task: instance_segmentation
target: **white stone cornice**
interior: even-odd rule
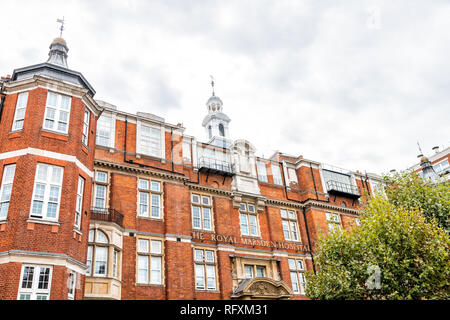
[[[142,167],[128,165],[120,163],[114,163],[99,159],[95,159],[94,162],[95,165],[119,170],[124,171],[147,174],[159,177],[168,179],[185,181],[189,178],[183,175],[178,175],[167,172],[158,171],[158,168],[152,169],[140,168]],[[163,171],[163,168],[159,169]]]
[[[77,167],[86,173],[89,177],[93,177],[93,171],[90,170],[74,156],[40,149],[32,148],[28,148],[6,152],[0,154],[0,160],[16,157],[23,156],[28,154],[45,157],[53,159],[66,161],[75,163]]]
[[[64,266],[81,274],[84,275],[88,266],[82,262],[75,259],[65,254],[59,253],[40,252],[19,250],[10,250],[8,251],[0,252],[0,264],[11,263],[19,263],[42,264],[55,265],[60,266]]]

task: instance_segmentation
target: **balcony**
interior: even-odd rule
[[[229,162],[213,158],[204,157],[200,157],[202,158],[199,158],[198,167],[200,171],[204,171],[210,173],[215,173],[220,174],[226,176],[232,176],[234,175],[231,164]]]
[[[354,199],[358,199],[360,196],[358,189],[356,186],[333,180],[330,180],[326,182],[327,188],[328,193],[348,197]]]
[[[115,223],[121,227],[123,227],[123,215],[118,211],[114,209],[110,208],[107,209],[103,208],[97,208],[93,207],[95,208],[91,208],[91,220],[95,220]]]

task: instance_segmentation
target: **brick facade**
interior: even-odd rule
[[[22,285],[21,273],[25,265],[52,266],[48,295],[49,299],[68,299],[68,273],[77,273],[74,299],[236,299],[262,298],[306,299],[305,294],[293,292],[289,259],[303,260],[304,270],[313,270],[314,243],[320,234],[329,232],[326,213],[337,213],[342,228],[352,228],[358,215],[361,196],[372,193],[369,181],[378,181],[380,177],[363,175],[358,172],[348,172],[357,191],[352,194],[325,187],[322,163],[277,153],[268,159],[256,159],[251,150],[241,153],[234,143],[227,151],[233,168],[231,174],[199,165],[198,149],[205,148],[221,150],[184,134],[184,127],[169,124],[157,117],[128,114],[102,102],[94,101],[85,87],[35,75],[30,78],[18,80],[13,78],[2,83],[3,106],[0,127],[0,179],[7,164],[16,164],[13,185],[6,217],[0,221],[0,299],[17,299]],[[37,163],[43,163],[64,168],[57,221],[31,218]],[[67,135],[43,129],[48,91],[71,96],[71,101]],[[139,178],[159,183],[159,218],[140,217]],[[148,124],[162,131],[162,157],[138,154],[139,124]],[[193,228],[193,194],[209,198],[210,230]],[[19,92],[29,92],[22,131],[11,131]],[[100,114],[111,117],[108,145],[96,145],[97,120]],[[247,216],[256,216],[256,235],[243,235],[240,218],[242,202],[247,204]],[[79,176],[84,179],[80,229],[74,227]],[[161,243],[161,252],[139,253],[138,239]],[[257,180],[255,159],[266,163],[267,182]],[[195,260],[195,249],[213,252],[213,261],[201,263]],[[199,289],[198,264],[215,271],[205,276],[205,289]],[[88,145],[81,144],[85,109],[89,111]],[[96,199],[97,185],[106,187],[104,206],[98,210]],[[291,231],[297,233],[297,240],[287,239],[283,230],[283,220],[292,221]],[[161,283],[137,283],[140,271],[159,279]],[[273,178],[271,165],[278,166],[281,173],[281,186]],[[88,240],[90,229],[106,235],[106,243],[98,235]],[[105,172],[108,179],[104,182],[96,181],[96,172]],[[139,268],[138,257],[140,253],[147,261],[149,266]],[[264,274],[250,279],[245,274],[251,269]],[[88,246],[99,255],[88,260]],[[281,216],[282,209],[289,213],[289,219]],[[287,171],[295,173],[295,177],[286,176]],[[106,258],[100,258],[100,252],[107,252]],[[89,264],[93,267],[90,274],[86,271]],[[251,164],[247,171],[244,160]]]

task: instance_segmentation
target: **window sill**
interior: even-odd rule
[[[55,131],[45,130],[47,129],[41,129],[41,135],[46,137],[55,139],[63,141],[68,141],[69,136],[67,133],[63,133]]]
[[[140,153],[136,153],[135,155],[136,159],[141,159],[142,157],[151,159],[152,160],[159,161],[163,164],[167,163],[166,162],[166,159],[159,156],[144,154]]]
[[[218,294],[221,292],[216,289],[212,290],[214,289],[207,290],[209,289],[195,289],[196,292],[207,293],[211,293]]]
[[[260,236],[256,236],[246,235],[242,235],[241,233],[241,237],[243,237],[249,239],[256,239],[260,240],[263,238]]]
[[[0,224],[4,224],[8,223],[8,221],[5,217],[4,219],[0,219]]]
[[[210,233],[212,234],[216,232],[213,230],[208,229],[192,228],[192,232],[199,232],[206,233]]]
[[[21,137],[23,129],[21,130],[14,130],[9,132],[8,134],[8,138],[11,139]]]
[[[57,221],[54,221],[46,220],[35,218],[28,218],[30,219],[26,220],[27,223],[31,223],[44,224],[48,225],[59,226],[62,224]]]
[[[81,230],[75,227],[74,226],[73,231],[80,235],[84,234],[83,233],[82,231],[81,233]]]
[[[300,240],[286,240],[285,238],[285,242],[287,243],[302,244],[302,241]]]
[[[268,182],[266,182],[258,180],[258,183],[265,184],[276,187],[284,188],[285,186],[281,184],[282,185]]]
[[[87,146],[83,143],[82,142],[81,149],[85,154],[88,154],[89,150],[88,146]]]
[[[164,284],[151,284],[139,283],[134,284],[138,287],[164,287]]]
[[[140,216],[138,214],[137,218],[143,219],[146,220],[157,221],[161,221],[161,222],[165,220],[162,218],[156,218],[152,217]]]

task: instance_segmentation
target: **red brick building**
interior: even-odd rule
[[[185,134],[182,125],[172,125],[156,115],[145,113],[129,114],[106,102],[94,100],[95,91],[81,73],[69,69],[66,61],[68,49],[65,40],[58,38],[51,44],[48,62],[14,70],[11,77],[3,78],[1,83],[0,124],[0,299],[305,299],[304,271],[314,269],[314,244],[318,236],[334,228],[351,228],[357,225],[361,197],[372,194],[380,182],[379,176],[346,170],[298,156],[293,156],[278,152],[266,160],[257,156],[255,147],[247,140],[229,140],[229,118],[223,113],[223,103],[214,93],[207,103],[207,114],[202,124],[210,140],[206,144]]]

